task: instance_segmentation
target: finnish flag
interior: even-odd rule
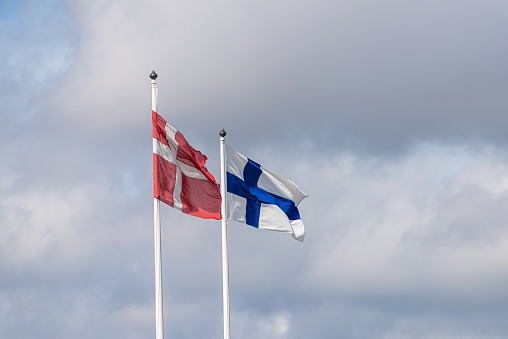
[[[240,154],[226,145],[227,197],[227,219],[235,220],[257,228],[283,232],[292,233],[294,239],[304,242],[305,229],[297,207],[307,195],[300,190],[296,184],[277,173],[269,170]]]

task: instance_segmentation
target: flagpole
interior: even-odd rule
[[[154,239],[155,261],[155,305],[156,339],[164,339],[163,326],[163,308],[162,285],[162,267],[161,244],[161,231],[160,208],[160,201],[154,197]],[[150,75],[152,87],[152,111],[157,112],[157,108],[158,93],[156,83],[157,74],[153,70]]]
[[[224,339],[230,339],[230,323],[229,300],[229,271],[228,256],[227,233],[226,195],[226,188],[227,184],[226,179],[225,150],[225,139],[226,133],[224,129],[219,132],[220,138],[220,149],[221,171],[221,190],[222,202],[221,206],[222,222],[222,256],[223,278],[223,304],[224,326]]]

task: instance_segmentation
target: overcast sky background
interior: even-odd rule
[[[259,230],[232,221],[229,227],[231,336],[244,339],[373,338],[508,338],[508,62],[508,2],[503,0],[389,1],[264,0],[258,1],[0,0],[0,338],[146,338],[155,337],[151,100],[150,71],[158,72],[159,113],[186,136],[190,143],[209,157],[208,169],[219,180],[219,130],[226,128],[228,144],[245,155],[295,181],[310,196],[299,205],[307,233],[304,243],[295,242],[290,235]],[[221,221],[201,220],[162,206],[165,338],[222,338]]]

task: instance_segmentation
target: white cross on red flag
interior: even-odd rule
[[[214,178],[208,171],[205,165],[207,157],[190,146],[182,134],[169,124],[156,112],[152,110],[153,134],[153,160],[154,182],[154,197],[170,206],[187,214],[207,219],[221,219],[221,198],[219,186]]]

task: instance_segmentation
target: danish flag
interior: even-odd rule
[[[154,197],[170,206],[187,214],[207,219],[221,219],[221,198],[219,186],[214,178],[208,171],[205,165],[207,157],[190,146],[182,134],[169,124],[156,112],[152,110],[153,134],[153,160],[154,182]]]

